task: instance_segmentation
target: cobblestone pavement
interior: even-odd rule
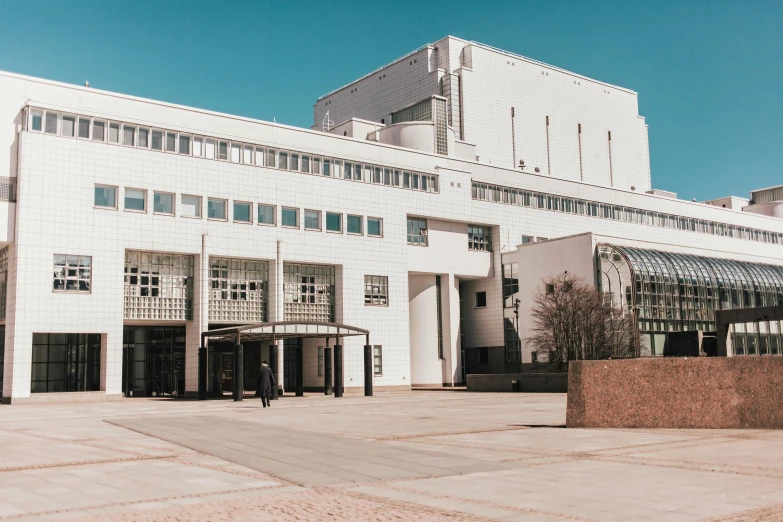
[[[180,401],[133,399],[118,403],[0,406],[0,520],[222,521],[279,520],[425,521],[523,520],[527,521],[640,520],[735,522],[783,520],[783,432],[751,430],[568,430],[561,427],[565,418],[565,396],[422,391],[336,399],[320,396],[282,399],[264,411],[256,401]]]

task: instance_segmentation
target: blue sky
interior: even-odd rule
[[[312,124],[312,105],[317,97],[415,48],[449,34],[495,46],[639,92],[640,111],[649,125],[653,187],[677,191],[681,197],[704,199],[731,194],[746,196],[751,189],[783,183],[783,1],[708,2],[618,1],[585,2],[411,1],[252,2],[153,1],[137,0],[131,2],[0,0],[0,69],[78,84],[88,80],[97,88],[306,127]]]

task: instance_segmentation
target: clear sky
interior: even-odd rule
[[[457,1],[425,2],[421,0],[287,2],[235,1],[80,1],[0,0],[0,69],[78,84],[88,80],[97,88],[304,127],[312,125],[312,105],[318,97],[418,47],[449,34],[508,50],[638,92],[640,109],[649,126],[653,187],[679,192],[681,198],[701,200],[731,194],[747,197],[749,190],[783,183],[783,0],[730,2],[618,1]]]

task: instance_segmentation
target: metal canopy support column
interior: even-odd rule
[[[324,394],[329,396],[332,392],[332,350],[329,346],[329,339],[327,336],[325,344],[323,357],[324,363]]]
[[[365,396],[373,396],[373,379],[374,375],[373,364],[373,349],[369,341],[369,333],[366,337],[366,343],[364,347],[364,380]]]
[[[339,337],[337,343],[334,347],[334,397],[338,398],[343,396],[343,347],[340,343]]]
[[[243,379],[244,375],[243,358],[243,346],[240,342],[240,334],[237,334],[236,343],[233,348],[233,401],[243,401],[244,385]]]
[[[200,347],[198,353],[198,400],[207,400],[207,358],[206,337],[202,332]]]
[[[303,383],[304,379],[303,370],[303,340],[299,339],[295,349],[296,373],[296,396],[299,397],[303,396],[303,392],[304,388]]]
[[[278,385],[279,381],[278,370],[278,345],[277,345],[274,331],[273,327],[272,341],[269,347],[269,363],[273,376],[274,376],[275,384],[272,388],[272,395],[271,400],[278,400]]]

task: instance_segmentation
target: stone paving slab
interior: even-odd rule
[[[236,463],[302,486],[333,485],[419,478],[425,478],[503,469],[502,465],[462,456],[447,456],[422,449],[389,447],[381,442],[352,439],[325,433],[316,433],[251,422],[228,416],[193,416],[186,418],[144,418],[111,420],[113,424],[203,453]],[[312,479],[307,472],[313,472]]]

